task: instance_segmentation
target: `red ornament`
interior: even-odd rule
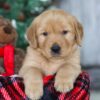
[[[10,6],[8,3],[5,3],[3,6],[4,9],[6,10],[10,10],[11,7]]]
[[[23,12],[20,12],[18,18],[20,21],[24,21],[25,20],[25,16]]]

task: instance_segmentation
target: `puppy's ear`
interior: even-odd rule
[[[83,28],[81,24],[75,19],[74,27],[75,33],[75,40],[78,45],[81,46],[81,44],[83,37]]]
[[[37,44],[36,33],[36,29],[34,24],[32,23],[29,27],[26,32],[26,37],[31,47],[32,46],[33,48],[37,48]]]

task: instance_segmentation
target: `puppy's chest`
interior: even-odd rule
[[[45,75],[52,75],[52,74],[56,73],[59,68],[62,67],[63,64],[64,62],[60,60],[58,61],[55,60],[55,61],[52,62],[51,61],[48,61],[40,54],[38,52],[35,51],[33,52],[33,50],[29,49],[29,51],[25,61],[29,62],[27,63],[28,66],[33,66],[33,67],[36,67],[39,68]],[[31,51],[30,50],[31,50]],[[26,63],[25,64],[26,64]]]
[[[55,62],[51,63],[53,62],[46,63],[48,62],[44,62],[44,64],[42,63],[40,68],[43,72],[45,75],[50,75],[55,74],[60,67],[62,67],[63,63],[59,62]]]

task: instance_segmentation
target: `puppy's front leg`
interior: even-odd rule
[[[55,79],[55,84],[54,85],[57,91],[61,92],[65,92],[63,93],[68,92],[73,89],[73,86],[75,81],[77,77],[80,73],[81,72],[80,65],[76,65],[77,67],[74,66],[70,64],[66,65],[60,68],[57,73]]]
[[[40,99],[43,94],[43,86],[42,73],[40,72],[41,71],[35,68],[32,67],[28,69],[27,70],[22,76],[24,79],[25,88],[25,92],[28,97],[33,100],[37,100]]]

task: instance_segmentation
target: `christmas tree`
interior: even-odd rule
[[[19,37],[17,43],[17,47],[23,48],[25,49],[28,44],[25,40],[24,36],[25,34],[25,32],[27,28],[34,18],[42,12],[47,9],[48,9],[53,6],[54,0],[0,0],[0,15],[6,18],[10,19],[13,25],[16,29],[18,33]]]

